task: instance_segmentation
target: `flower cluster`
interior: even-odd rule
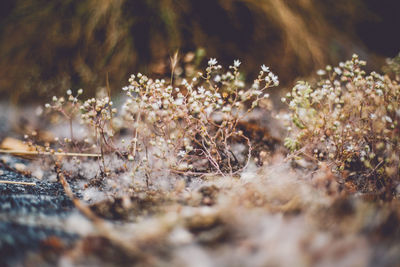
[[[83,94],[83,90],[79,89],[74,96],[70,88],[66,92],[66,96],[59,97],[53,96],[52,103],[45,104],[45,108],[51,113],[53,122],[66,120],[69,122],[70,136],[62,138],[56,137],[52,146],[46,144],[46,151],[59,151],[57,152],[68,151],[82,153],[100,147],[103,163],[103,171],[106,169],[103,156],[106,151],[116,151],[117,149],[112,142],[112,138],[114,134],[113,128],[111,124],[113,115],[118,111],[112,107],[113,103],[108,97],[98,99],[92,98],[85,101],[80,100],[79,96]],[[84,140],[80,140],[74,136],[74,125],[80,118],[80,124],[86,126],[87,132]]]
[[[117,108],[112,108],[113,103],[108,97],[103,98],[99,99],[92,98],[87,100],[79,106],[81,113],[81,119],[82,123],[93,126],[97,131],[100,131],[100,134],[105,132],[104,130],[107,126],[108,123],[117,112]],[[108,135],[110,136],[114,135],[113,134],[110,128]]]
[[[186,174],[236,174],[248,165],[251,153],[251,141],[237,127],[239,121],[244,119],[247,114],[257,107],[260,101],[269,97],[266,89],[279,85],[278,78],[264,65],[250,88],[246,89],[244,79],[239,70],[241,62],[236,59],[226,72],[215,58],[210,58],[204,73],[192,71],[181,76],[176,71],[170,80],[160,79],[152,79],[140,73],[129,78],[129,85],[122,88],[127,97],[119,114],[109,97],[89,99],[85,101],[78,100],[78,96],[84,92],[80,89],[74,97],[71,90],[67,90],[67,99],[54,97],[53,104],[45,104],[46,108],[64,116],[70,121],[71,136],[66,143],[75,144],[74,148],[78,148],[74,139],[71,123],[79,117],[81,123],[89,128],[88,138],[92,137],[100,149],[103,166],[105,171],[104,153],[115,152],[133,163],[133,173],[140,170],[147,172],[160,163],[175,172]],[[120,128],[131,134],[121,139],[121,145],[114,144],[113,137]],[[84,146],[89,145],[89,140],[85,139]],[[113,127],[118,123],[120,127]]]
[[[70,132],[70,138],[64,138],[65,144],[73,142],[74,137],[72,124],[79,110],[80,104],[79,96],[83,94],[83,90],[79,89],[75,95],[73,95],[72,90],[68,89],[66,92],[66,97],[59,97],[53,96],[52,103],[46,103],[45,108],[49,111],[54,111],[56,115],[61,115],[63,119],[65,119],[69,122]],[[61,118],[55,118],[55,120],[59,120]],[[60,140],[55,140],[58,142]]]
[[[217,60],[212,58],[208,62],[205,74],[199,72],[190,79],[177,79],[180,84],[172,84],[160,79],[153,80],[142,74],[132,75],[129,80],[129,85],[123,88],[129,98],[123,106],[126,125],[131,125],[134,135],[129,147],[131,158],[139,157],[138,152],[146,150],[149,158],[148,151],[154,151],[151,156],[165,160],[172,169],[179,172],[203,173],[208,172],[223,174],[228,173],[232,174],[241,170],[248,163],[232,149],[232,145],[236,142],[247,143],[250,151],[250,140],[241,132],[236,130],[237,123],[249,112],[256,107],[261,99],[269,97],[265,90],[279,84],[277,77],[264,66],[249,90],[244,89],[245,84],[239,71],[240,61],[236,59],[226,72],[222,72],[222,66],[218,64]]]
[[[285,139],[285,146],[292,151],[298,151],[309,158],[313,158],[319,161],[327,161],[334,166],[334,171],[343,175],[348,180],[354,180],[360,191],[372,191],[387,186],[392,189],[395,184],[399,182],[400,126],[400,87],[396,81],[374,72],[367,75],[363,69],[366,63],[360,59],[354,54],[352,60],[340,64],[334,68],[327,66],[325,70],[317,71],[321,78],[314,86],[304,82],[298,82],[291,92],[281,100],[289,105],[291,122],[289,126],[290,137]]]

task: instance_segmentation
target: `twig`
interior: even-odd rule
[[[173,79],[175,68],[178,62],[178,52],[179,54],[178,49],[174,54],[174,56],[172,57],[170,57],[171,68],[171,72],[170,83],[172,87],[173,84]]]
[[[23,185],[32,186],[36,186],[36,183],[32,182],[26,182],[12,181],[4,180],[0,180],[0,184],[10,184]]]
[[[366,177],[370,177],[379,167],[382,163],[384,163],[383,159],[382,161],[379,162],[372,171],[368,174],[367,175]]]
[[[97,229],[100,235],[108,239],[116,244],[122,248],[126,252],[137,257],[146,259],[145,255],[132,243],[127,241],[123,240],[113,232],[109,225],[107,225],[105,221],[99,217],[94,213],[92,211],[89,207],[80,201],[74,194],[66,179],[61,167],[61,163],[57,160],[55,163],[55,169],[59,180],[62,185],[64,190],[66,194],[73,202],[77,209],[89,219],[93,222],[93,224]]]
[[[64,156],[68,156],[75,157],[73,156],[80,157],[98,157],[102,156],[100,154],[84,153],[63,152],[59,152],[35,151],[15,150],[10,150],[0,149],[0,154],[8,154],[19,155],[17,154],[24,155],[47,155]]]
[[[67,181],[66,180],[65,176],[61,170],[61,167],[60,163],[56,162],[55,165],[56,172],[60,182],[67,196],[72,200],[74,204],[78,209],[80,211],[87,217],[97,225],[101,224],[103,228],[104,226],[102,220],[98,217],[85,205],[77,198],[75,196]]]

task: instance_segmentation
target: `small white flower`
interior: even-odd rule
[[[316,75],[322,76],[326,74],[326,71],[321,69],[316,72],[318,74]]]
[[[336,74],[341,75],[342,73],[341,69],[337,67],[335,67],[334,70]]]
[[[234,67],[238,68],[241,64],[242,63],[238,60],[234,60]]]
[[[272,81],[275,86],[278,86],[279,85],[279,81],[277,76],[271,73],[268,75],[270,76]]]
[[[377,116],[373,113],[372,114],[371,112],[370,117],[372,120],[376,119]]]
[[[67,95],[71,95],[72,93],[71,89],[70,89],[66,91]]]
[[[198,87],[198,93],[200,94],[204,94],[205,90],[206,89],[202,86]]]
[[[253,90],[252,93],[252,95],[258,96],[262,94],[262,91],[260,90]]]
[[[257,80],[253,83],[252,88],[257,90],[258,88],[259,90],[260,85],[259,87],[259,83]]]
[[[159,109],[159,105],[157,103],[153,103],[151,106],[152,109],[154,110],[158,110]]]
[[[387,122],[392,123],[392,119],[388,116],[384,116],[384,118]]]
[[[179,106],[183,104],[183,98],[177,98],[174,103],[175,105]]]
[[[214,79],[214,81],[218,83],[219,82],[221,81],[221,76],[220,75],[216,75]]]
[[[262,71],[267,72],[269,72],[269,67],[268,67],[263,64],[261,67]]]
[[[383,85],[382,81],[377,81],[376,83],[376,87],[379,88],[384,88],[384,83]]]
[[[229,106],[225,106],[222,108],[222,112],[227,112],[227,113],[231,112],[231,107]]]
[[[237,87],[243,88],[245,85],[246,84],[242,81],[236,81],[235,84]]]
[[[179,157],[184,157],[186,155],[186,151],[182,150],[180,150],[177,155]]]
[[[213,66],[217,64],[217,60],[214,58],[210,58],[208,62],[208,65]]]

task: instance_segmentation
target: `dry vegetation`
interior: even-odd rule
[[[329,66],[324,70],[317,71],[322,78],[314,86],[302,81],[298,82],[291,92],[281,101],[289,103],[291,124],[290,130],[294,130],[290,137],[285,139],[285,145],[291,150],[304,157],[313,159],[320,164],[324,162],[342,177],[342,182],[347,182],[353,186],[359,191],[385,195],[390,199],[395,193],[399,182],[400,126],[400,89],[398,75],[392,80],[387,74],[386,76],[373,72],[367,75],[364,69],[366,62],[359,59],[357,55],[353,55],[353,60],[344,62],[333,68]],[[398,72],[397,59],[393,59],[388,66],[394,73]]]
[[[55,175],[82,215],[71,215],[64,227],[82,237],[70,248],[57,249],[54,245],[48,245],[59,264],[119,264],[192,266],[237,265],[255,266],[366,265],[373,263],[389,266],[399,262],[398,250],[400,216],[398,212],[399,154],[398,147],[399,95],[397,58],[388,62],[388,75],[366,74],[362,68],[366,63],[354,55],[352,59],[337,67],[319,71],[320,79],[314,83],[299,82],[286,97],[290,110],[287,115],[280,114],[273,126],[284,125],[287,118],[291,124],[285,144],[293,153],[289,154],[282,148],[274,151],[267,148],[252,154],[248,147],[257,146],[260,140],[246,121],[257,110],[263,115],[275,111],[264,108],[270,105],[266,89],[278,84],[277,77],[264,65],[249,89],[240,78],[238,60],[225,72],[215,59],[210,59],[206,70],[189,78],[178,75],[161,80],[152,79],[140,74],[130,77],[128,86],[122,89],[127,95],[121,103],[123,112],[119,112],[107,96],[81,102],[82,91],[67,90],[66,97],[54,97],[52,104],[45,104],[54,124],[55,132],[63,124],[63,135],[47,142],[41,141],[42,130],[26,137],[40,156],[26,171],[48,165],[43,180]],[[90,151],[99,152],[98,159],[85,158]],[[46,262],[48,258],[35,256],[27,261]]]
[[[14,99],[32,97],[37,95],[48,97],[55,93],[61,93],[61,88],[76,87],[84,87],[88,93],[93,93],[97,88],[105,85],[107,75],[114,90],[120,88],[132,69],[162,76],[170,71],[166,59],[178,49],[185,53],[201,47],[205,48],[209,55],[217,56],[225,65],[233,61],[232,55],[246,59],[246,72],[256,74],[260,65],[266,62],[280,75],[281,80],[286,83],[301,75],[307,75],[317,67],[343,59],[355,50],[349,44],[354,42],[353,26],[359,19],[359,14],[367,14],[362,5],[356,1],[333,1],[323,4],[318,1],[306,0],[293,2],[278,0],[254,1],[249,0],[233,1],[136,1],[53,1],[44,5],[43,1],[7,0],[2,4],[7,15],[2,18],[3,26],[0,30],[0,71],[5,74],[0,77],[1,95],[6,96],[11,91]],[[200,54],[205,52],[199,49]]]
[[[25,265],[100,266],[392,266],[400,264],[400,56],[388,60],[382,71],[368,72],[364,56],[353,55],[350,60],[319,70],[316,78],[309,73],[317,67],[338,61],[351,51],[365,51],[354,47],[353,24],[365,10],[359,1],[328,1],[324,4],[313,0],[289,1],[280,0],[134,1],[45,1],[7,0],[9,15],[0,19],[8,22],[0,30],[0,39],[9,38],[12,42],[0,41],[0,94],[19,98],[47,95],[47,104],[30,113],[28,119],[19,123],[24,141],[8,138],[2,140],[0,152],[23,157],[30,163],[23,164],[10,157],[1,157],[0,168],[23,175],[15,181],[0,181],[19,190],[9,192],[28,192],[33,199],[37,191],[57,185],[71,201],[73,211],[57,221],[57,214],[49,220],[37,213],[30,221],[78,236],[71,244],[55,235],[44,241],[37,253],[29,253],[24,260]],[[288,106],[275,103],[269,98],[283,82],[285,86],[299,76],[310,77],[298,82],[281,100]],[[205,51],[221,59],[222,65],[214,58],[206,59]],[[247,59],[243,64],[231,55]],[[20,222],[27,218],[6,218]],[[130,76],[131,69],[141,70]],[[33,181],[19,181],[30,176]],[[40,118],[32,119],[36,111]]]
[[[110,173],[105,157],[111,153],[130,162],[129,169],[133,177],[139,172],[145,172],[147,176],[156,171],[164,171],[169,170],[180,175],[236,175],[248,166],[252,153],[252,140],[239,127],[260,103],[270,104],[268,89],[279,85],[278,77],[263,64],[251,87],[247,88],[239,69],[241,62],[237,59],[226,71],[213,58],[209,60],[205,72],[196,71],[191,63],[196,58],[192,52],[186,55],[186,69],[194,69],[192,75],[181,76],[174,73],[168,79],[152,79],[140,73],[130,76],[129,85],[122,88],[126,95],[120,111],[115,107],[109,96],[82,101],[78,98],[84,93],[81,88],[74,94],[71,90],[67,90],[65,98],[53,96],[51,103],[44,104],[48,114],[55,120],[69,122],[69,136],[56,137],[54,142],[47,142],[41,147],[33,141],[38,133],[26,137],[30,145],[36,147],[38,152],[55,153],[81,153],[85,157],[87,151],[99,149],[101,166],[100,170],[102,178],[107,177]],[[77,140],[73,124],[77,121],[86,128],[84,140]]]

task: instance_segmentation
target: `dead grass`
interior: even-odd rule
[[[201,47],[206,48],[208,55],[217,57],[226,62],[232,62],[232,55],[241,58],[246,58],[248,72],[256,72],[259,65],[266,62],[278,72],[283,82],[290,80],[300,75],[307,75],[311,70],[342,58],[350,45],[352,29],[348,24],[346,28],[338,28],[336,24],[350,19],[356,22],[357,14],[364,11],[358,4],[345,1],[331,7],[312,0],[304,0],[294,3],[281,0],[201,1],[181,1],[177,3],[168,0],[158,1],[96,1],[92,0],[43,3],[23,0],[17,2],[5,19],[0,34],[0,70],[3,74],[0,80],[1,96],[7,96],[10,92],[14,99],[53,94],[71,86],[75,87],[80,86],[85,88],[87,92],[93,93],[97,88],[105,85],[107,73],[110,81],[111,88],[120,88],[124,80],[133,69],[163,75],[169,72],[169,68],[164,62],[178,49],[184,52]],[[335,24],[328,19],[335,17]]]

